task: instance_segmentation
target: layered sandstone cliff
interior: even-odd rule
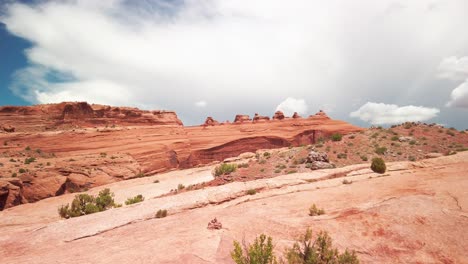
[[[234,123],[224,123],[220,124],[210,117],[203,126],[184,127],[173,111],[145,111],[134,108],[103,106],[84,103],[63,103],[25,107],[0,106],[0,127],[15,127],[14,131],[0,132],[0,209],[27,202],[33,202],[49,197],[82,190],[108,183],[180,168],[187,168],[222,160],[245,152],[296,145],[315,143],[320,138],[325,138],[336,132],[344,134],[363,130],[346,122],[331,119],[322,114],[311,116],[307,118],[284,118],[282,113],[275,113],[274,120],[258,116],[253,120],[245,115],[238,115]]]

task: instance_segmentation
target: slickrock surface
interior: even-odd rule
[[[396,162],[387,164],[389,171],[382,175],[371,172],[368,164],[359,164],[333,169],[291,174],[245,182],[237,182],[157,198],[161,192],[177,182],[187,185],[207,180],[209,168],[173,172],[156,176],[113,183],[110,187],[119,203],[138,194],[145,196],[144,202],[95,214],[60,221],[57,212],[57,206],[71,201],[73,195],[69,194],[7,209],[0,213],[0,258],[3,263],[233,263],[229,254],[233,247],[232,241],[245,239],[248,243],[261,233],[272,235],[278,254],[309,226],[316,232],[320,230],[328,231],[338,249],[348,248],[356,251],[362,263],[466,263],[468,248],[468,151],[458,154],[414,162]],[[324,209],[326,214],[319,216],[308,216],[308,208],[313,204]],[[214,218],[222,223],[222,230],[207,230],[207,223]],[[156,219],[155,214],[158,209],[168,209],[167,218]],[[249,189],[257,189],[255,196],[246,194]],[[94,194],[106,186],[102,186],[89,191]],[[151,183],[158,176],[161,183]],[[178,178],[166,186],[164,182]],[[343,179],[353,182],[343,185]]]
[[[17,107],[8,106],[0,107],[0,126],[4,128],[14,127],[14,132],[3,130],[0,134],[0,210],[23,203],[37,201],[45,198],[83,190],[104,184],[181,168],[189,168],[210,163],[262,148],[275,148],[314,143],[320,138],[329,136],[334,133],[344,134],[361,131],[363,129],[345,122],[318,115],[305,118],[271,120],[255,123],[246,116],[238,116],[242,123],[221,124],[209,118],[206,126],[185,127],[173,111],[145,111],[134,108],[91,105],[84,102]]]

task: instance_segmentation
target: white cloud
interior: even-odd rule
[[[303,115],[307,113],[308,106],[307,105],[304,99],[297,99],[289,97],[286,99],[277,106],[275,111],[282,111],[285,115],[286,116],[291,116],[296,112],[301,115]]]
[[[207,102],[202,100],[203,101],[197,101],[195,104],[195,106],[202,108],[207,106]]]
[[[436,117],[440,110],[435,108],[431,108],[420,106],[414,106],[412,105],[399,107],[398,105],[390,104],[368,102],[355,111],[350,114],[351,117],[359,118],[364,121],[369,122],[376,125],[391,124],[396,124],[405,122],[416,121],[425,121],[430,119]]]
[[[448,107],[468,108],[468,78],[467,80],[454,89],[451,93],[451,99],[447,104]]]
[[[240,1],[236,0],[138,1],[115,0],[109,1],[78,0],[55,1],[44,0],[26,4],[17,2],[0,7],[4,14],[0,18],[9,32],[31,42],[33,46],[25,51],[29,64],[23,71],[40,73],[17,79],[11,89],[32,103],[84,100],[97,103],[171,109],[177,111],[187,124],[199,123],[203,118],[193,109],[194,101],[200,98],[210,103],[210,114],[221,120],[231,119],[235,113],[270,111],[278,102],[291,95],[304,99],[317,110],[323,102],[335,106],[334,115],[341,116],[350,111],[350,101],[358,97],[365,101],[412,101],[425,106],[428,98],[422,95],[431,93],[433,78],[428,73],[438,66],[441,58],[468,51],[468,35],[466,29],[468,14],[468,1],[461,0],[445,1],[430,4],[425,0],[417,0],[398,5],[394,0],[321,1],[299,0],[262,0]],[[56,83],[50,78],[51,72],[64,81]],[[437,97],[437,104],[443,104],[443,97]]]
[[[467,56],[459,58],[455,57],[456,56],[452,56],[443,59],[438,68],[439,72],[438,73],[438,77],[443,79],[458,80],[465,80],[468,76],[468,58]]]

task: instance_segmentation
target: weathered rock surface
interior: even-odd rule
[[[236,115],[234,121],[234,123],[241,123],[250,122],[252,121],[249,116],[250,115]]]
[[[281,120],[285,119],[285,117],[282,111],[277,111],[273,114],[275,115],[271,118],[274,120]]]
[[[253,120],[253,122],[265,122],[270,120],[270,118],[266,116],[262,116],[257,113],[255,113]]]
[[[202,125],[205,126],[213,126],[221,124],[213,118],[211,117],[207,117],[204,124]]]
[[[54,105],[41,105],[29,107],[0,107],[0,124],[13,123],[17,129],[15,133],[0,133],[0,162],[5,165],[0,168],[0,175],[8,180],[13,173],[17,173],[21,186],[21,201],[33,202],[56,195],[82,190],[109,183],[175,169],[188,168],[234,157],[245,152],[254,152],[259,149],[267,149],[314,143],[320,137],[326,137],[334,133],[346,134],[363,130],[346,122],[315,116],[308,118],[286,119],[279,122],[269,121],[254,123],[246,115],[237,118],[241,123],[232,124],[184,127],[173,111],[144,111],[133,108],[102,106],[83,103],[63,103]],[[24,159],[33,157],[37,160],[25,165]],[[26,174],[18,172],[19,168],[27,170]],[[13,204],[9,203],[5,208]]]
[[[362,263],[465,263],[468,222],[466,218],[468,179],[468,152],[417,162],[388,163],[388,171],[384,178],[371,172],[366,165],[355,165],[336,169],[286,175],[248,182],[238,182],[157,198],[163,190],[167,191],[178,183],[188,185],[194,183],[194,179],[205,181],[194,169],[116,183],[90,190],[93,195],[106,186],[115,192],[117,202],[122,203],[126,198],[141,194],[146,198],[144,202],[90,215],[64,220],[59,219],[56,208],[73,200],[72,194],[46,199],[32,205],[26,204],[0,212],[0,257],[3,263],[126,263],[140,261],[143,263],[232,263],[230,256],[233,240],[251,242],[260,234],[264,233],[272,237],[277,254],[281,254],[285,247],[290,247],[295,239],[308,228],[312,228],[315,233],[322,230],[328,232],[335,246],[342,250],[346,249],[355,250]],[[222,220],[222,230],[207,230],[207,223],[215,217]],[[327,213],[320,216],[308,216],[308,208],[315,203]],[[155,212],[160,209],[168,209],[168,218],[155,219]],[[262,190],[253,196],[245,194],[248,189]],[[352,184],[342,184],[343,179],[352,179]],[[156,178],[161,182],[156,184],[152,183]]]
[[[313,170],[324,169],[328,169],[335,168],[335,165],[331,163],[330,162],[327,154],[323,152],[311,151],[308,155],[306,159],[306,163],[310,164],[310,169]]]

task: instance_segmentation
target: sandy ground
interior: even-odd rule
[[[208,180],[210,168],[201,168],[116,183],[91,190],[92,194],[105,187],[110,187],[119,202],[141,193],[146,197],[144,202],[91,215],[65,220],[58,219],[57,210],[58,205],[71,201],[74,195],[66,195],[43,200],[36,203],[17,206],[0,212],[0,258],[2,263],[233,263],[229,256],[233,239],[251,241],[261,233],[272,235],[278,254],[308,227],[316,231],[327,230],[340,250],[348,248],[356,251],[362,263],[468,263],[468,211],[468,151],[454,155],[415,162],[398,162],[389,164],[389,172],[383,175],[372,173],[368,168],[368,164],[354,165],[336,169],[292,174],[246,182],[238,182],[156,198],[181,183],[187,185]],[[327,214],[312,217],[307,214],[312,203],[324,209]],[[223,230],[207,230],[207,223],[215,217],[223,223]],[[167,209],[169,214],[167,218],[157,219],[153,215],[160,209]],[[343,175],[353,184],[342,184],[343,177],[328,179],[333,175]],[[258,189],[257,195],[246,195],[248,189]],[[157,177],[161,183],[152,183]]]

